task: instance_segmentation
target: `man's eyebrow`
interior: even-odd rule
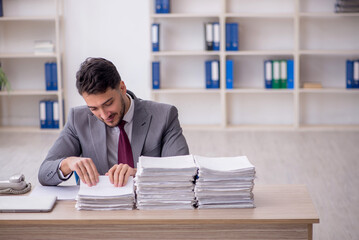
[[[110,98],[101,104],[101,106],[107,103],[113,99],[113,97]],[[94,106],[88,106],[88,108],[97,108]]]

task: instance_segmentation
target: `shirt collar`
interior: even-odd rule
[[[132,122],[134,113],[134,102],[131,96],[127,93],[125,94],[129,97],[130,101],[130,106],[126,114],[124,115],[123,120],[127,122],[128,123]]]

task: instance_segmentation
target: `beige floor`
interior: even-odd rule
[[[314,239],[359,239],[359,131],[354,132],[348,131],[313,131],[309,132],[283,131],[274,132],[268,131],[204,131],[186,130],[185,134],[192,154],[211,156],[225,156],[246,155],[256,167],[257,175],[256,184],[306,184],[320,216],[320,223],[314,227]],[[8,133],[0,132],[0,180],[4,180],[14,173],[23,172],[31,183],[37,184],[37,171],[48,150],[56,138],[58,134],[23,133]]]

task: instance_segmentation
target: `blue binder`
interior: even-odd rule
[[[46,90],[48,91],[52,90],[51,82],[52,74],[51,75],[52,68],[51,63],[47,62],[45,64],[45,80]]]
[[[162,5],[162,0],[155,0],[155,13],[162,13],[163,12]]]
[[[58,90],[58,86],[57,69],[57,63],[51,63],[51,90],[57,91]]]
[[[3,4],[2,0],[0,0],[0,17],[3,17]]]
[[[46,128],[53,128],[53,106],[52,101],[46,101]]]
[[[211,63],[211,84],[212,88],[217,89],[220,87],[220,70],[219,61],[217,60],[213,60]]]
[[[353,73],[354,62],[351,60],[347,60],[346,63],[346,87],[349,89],[354,87],[353,79],[354,71]]]
[[[270,60],[265,60],[264,63],[264,78],[265,88],[267,89],[271,89],[272,87],[272,75],[273,77],[272,70],[272,61]]]
[[[226,88],[229,89],[233,89],[233,60],[226,60]]]
[[[152,88],[155,89],[160,89],[160,62],[156,61],[157,62],[152,62]]]
[[[359,88],[359,60],[354,60],[353,63],[353,88]]]
[[[226,46],[226,51],[230,51],[231,47],[230,40],[230,25],[231,27],[230,23],[226,23],[226,30],[225,34],[226,38],[225,40]]]
[[[287,60],[287,88],[290,89],[294,89],[294,60],[290,59],[291,60]]]
[[[211,24],[213,24],[213,50],[215,51],[219,51],[220,49],[220,27],[219,22],[215,22]]]
[[[162,0],[162,13],[170,13],[170,0]]]
[[[239,47],[238,32],[238,23],[231,23],[230,32],[231,45],[231,49],[229,50],[234,51],[238,51]]]
[[[53,128],[58,129],[59,127],[59,106],[58,101],[51,101],[53,106]]]
[[[208,89],[212,88],[211,75],[211,62],[213,61],[205,61],[205,85],[207,89]]]
[[[43,100],[39,102],[39,111],[40,127],[42,129],[47,128],[46,125],[47,124],[46,119],[46,101]]]
[[[159,50],[159,45],[160,29],[160,24],[156,23],[153,23],[152,26],[152,51],[154,52],[158,52]]]

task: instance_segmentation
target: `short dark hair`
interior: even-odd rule
[[[121,78],[114,64],[110,61],[103,58],[87,58],[81,65],[76,75],[76,86],[80,95],[81,95],[85,92],[88,94],[93,94],[104,93],[109,88],[114,89],[118,88],[119,84],[120,84]]]

